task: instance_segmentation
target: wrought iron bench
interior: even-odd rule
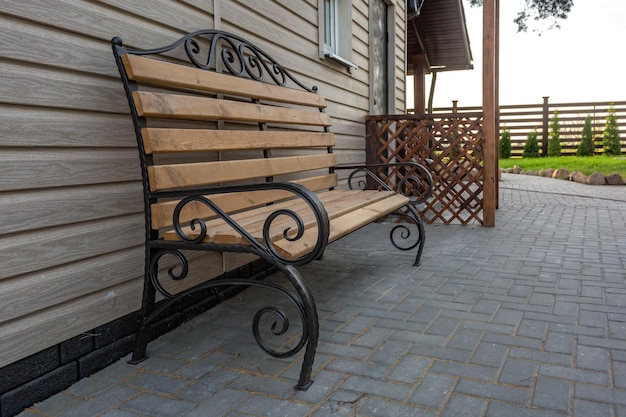
[[[408,219],[408,223],[396,223],[391,233],[392,243],[401,249],[417,249],[415,264],[419,264],[424,241],[423,223],[411,203],[411,195],[419,194],[418,200],[426,200],[432,184],[428,171],[418,164],[409,163],[380,166],[337,166],[337,157],[332,151],[335,144],[324,97],[304,85],[262,50],[238,36],[221,31],[205,30],[191,33],[164,48],[145,50],[126,48],[120,38],[112,38],[113,50],[129,103],[139,150],[144,191],[145,229],[145,277],[141,324],[131,362],[135,363],[145,359],[152,326],[172,304],[192,291],[229,285],[264,287],[286,297],[297,310],[303,325],[298,343],[286,351],[278,351],[266,344],[259,330],[260,317],[276,309],[258,311],[253,321],[254,338],[269,355],[289,358],[306,347],[297,389],[306,390],[311,383],[311,372],[319,334],[316,307],[308,287],[296,267],[321,258],[327,244],[381,217],[396,212]],[[285,285],[241,278],[214,279],[176,295],[163,284],[164,279],[182,280],[188,273],[187,251],[251,252],[284,273],[288,281]],[[398,193],[378,179],[376,169],[400,169],[412,171],[402,184],[395,184],[393,188],[412,192]],[[359,182],[359,189],[336,189],[339,169],[350,169],[349,182]],[[410,237],[409,226],[418,229],[408,246],[400,244],[395,235]],[[271,329],[276,334],[287,324],[279,313]],[[165,274],[159,272],[165,258],[178,264]],[[362,189],[367,182],[374,189]],[[156,296],[167,300],[157,303]]]

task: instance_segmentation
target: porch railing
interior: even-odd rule
[[[367,152],[367,163],[405,162],[415,161],[425,165],[430,169],[433,180],[432,197],[416,207],[427,223],[483,224],[484,158],[483,145],[483,113],[450,113],[452,114],[418,115],[414,114],[370,116],[366,116]],[[407,173],[401,169],[380,173],[383,180],[390,184],[399,184]]]

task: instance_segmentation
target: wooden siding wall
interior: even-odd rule
[[[138,2],[123,0],[47,0],[22,0],[0,2],[0,73],[0,178],[0,262],[0,367],[1,367],[139,309],[143,268],[143,220],[140,177],[135,140],[128,109],[110,47],[110,37],[121,36],[131,47],[161,47],[186,32],[202,28],[217,28],[235,32],[253,40],[309,84],[316,85],[327,98],[339,144],[336,151],[342,164],[365,161],[364,116],[369,113],[368,34],[368,1],[353,1],[353,59],[360,68],[351,74],[339,64],[318,58],[317,0],[256,0],[161,0]],[[404,112],[404,1],[395,1],[396,111]],[[244,261],[223,262],[218,254],[198,259],[195,267],[216,275]]]

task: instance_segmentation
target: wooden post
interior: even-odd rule
[[[377,129],[377,120],[372,117],[366,117],[366,137],[365,135],[366,143],[366,164],[375,164],[381,162],[378,157]],[[376,189],[376,184],[374,180],[368,176],[366,178],[367,189]]]
[[[412,63],[413,68],[414,86],[413,92],[414,98],[414,114],[422,114],[426,113],[425,102],[426,102],[425,83],[425,74],[427,71],[426,61],[423,55],[421,55],[416,57]]]
[[[549,96],[543,96],[543,124],[542,145],[541,156],[547,156],[548,152],[548,148],[549,126],[549,106],[548,102]]]
[[[483,0],[483,142],[484,157],[483,174],[483,225],[489,227],[495,226],[495,212],[497,204],[497,183],[498,179],[497,166],[497,137],[498,133],[497,122],[498,118],[497,59],[497,28],[498,0]]]

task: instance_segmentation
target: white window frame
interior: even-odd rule
[[[320,58],[329,58],[345,66],[350,70],[358,69],[358,66],[352,62],[351,58],[352,52],[352,0],[318,0],[319,20],[319,34]]]

